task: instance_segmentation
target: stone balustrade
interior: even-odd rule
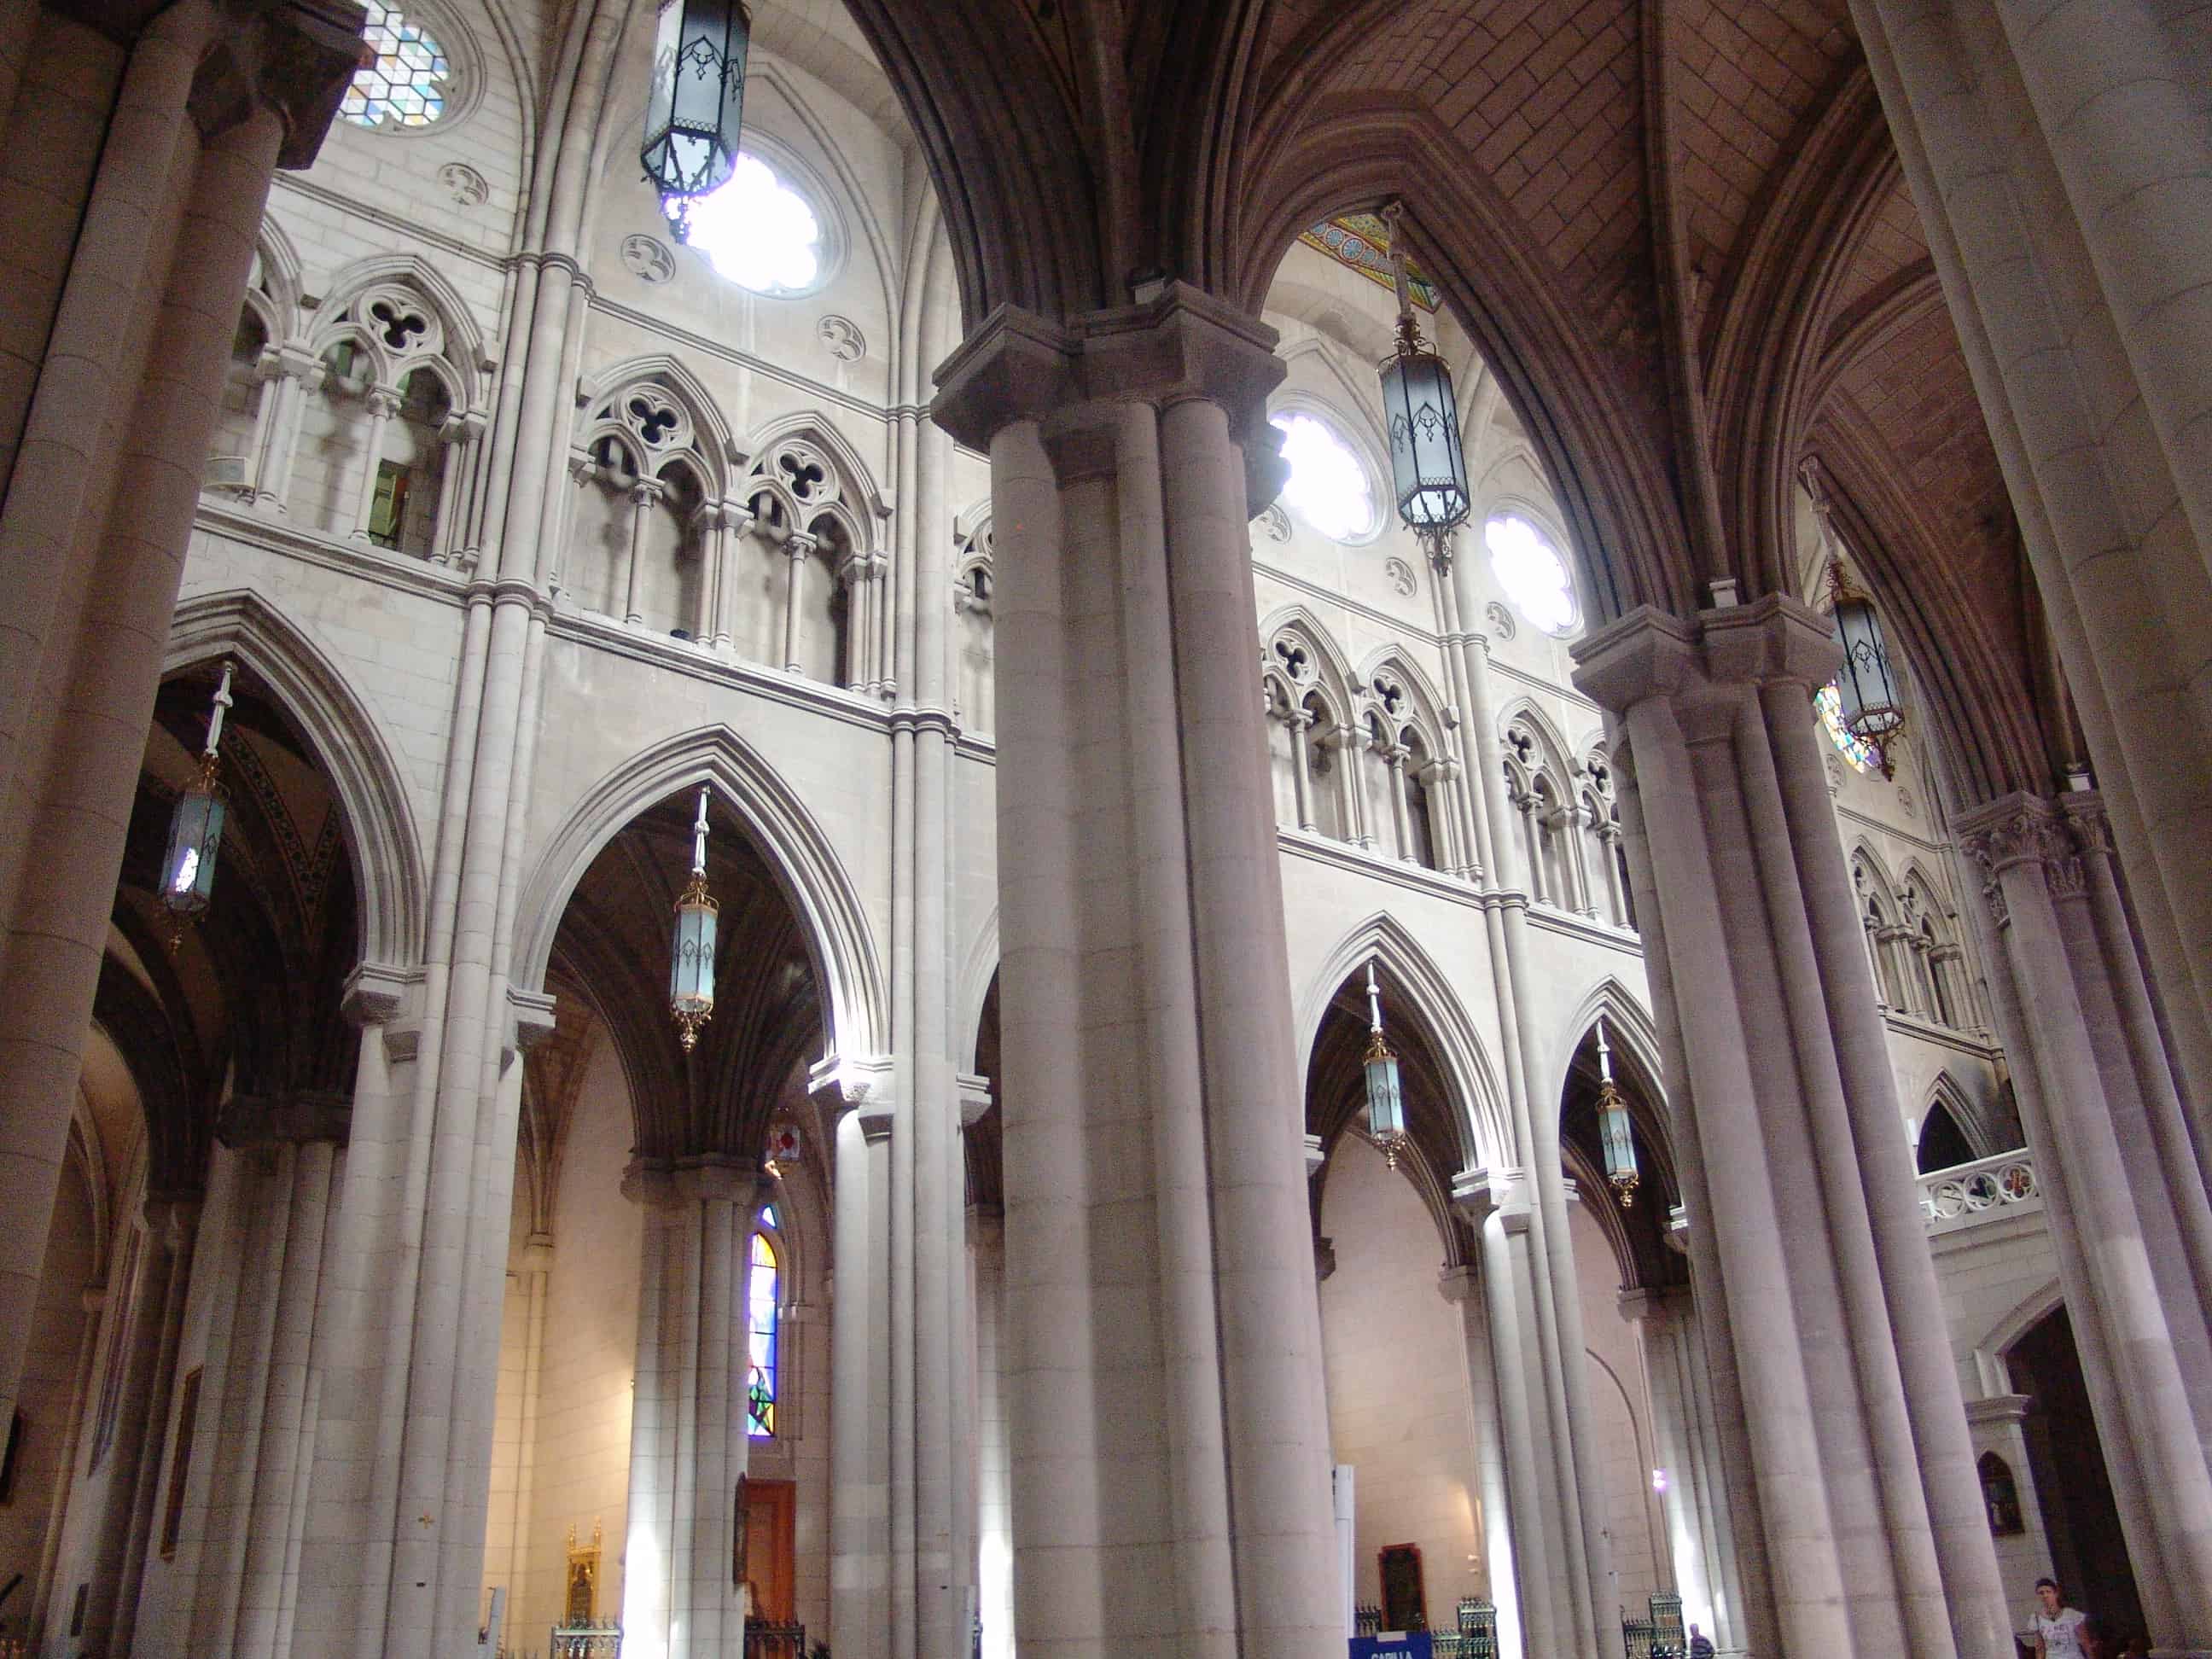
[[[1946,1233],[2000,1215],[2017,1215],[2041,1211],[2044,1202],[2033,1158],[2025,1148],[1919,1176],[1921,1210],[1930,1234]]]

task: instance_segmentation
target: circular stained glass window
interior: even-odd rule
[[[1833,744],[1861,774],[1877,774],[1882,771],[1885,758],[1879,744],[1857,737],[1844,724],[1839,687],[1832,681],[1815,694],[1815,704],[1823,729]]]
[[[1486,526],[1486,541],[1494,574],[1516,607],[1540,629],[1557,636],[1573,630],[1578,617],[1571,576],[1565,561],[1541,532],[1525,518],[1508,514],[1492,519]]]
[[[1320,533],[1339,542],[1371,536],[1377,527],[1374,489],[1367,470],[1348,444],[1325,422],[1304,412],[1273,416],[1273,424],[1285,434],[1282,453],[1290,470],[1281,498]]]
[[[751,292],[784,298],[811,290],[823,280],[824,257],[823,226],[813,207],[761,159],[741,152],[730,179],[714,191],[694,201],[690,208],[688,244],[705,254],[720,275]]]
[[[453,65],[444,48],[419,21],[409,20],[400,10],[366,0],[365,43],[375,54],[374,61],[358,70],[341,102],[340,115],[371,130],[422,128],[444,116],[453,89]]]

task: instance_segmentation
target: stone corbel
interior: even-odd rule
[[[833,1054],[817,1062],[809,1071],[808,1093],[823,1097],[833,1114],[851,1110],[859,1113],[864,1133],[872,1139],[890,1133],[896,1115],[895,1062],[890,1054],[849,1058]]]
[[[550,994],[507,988],[508,1030],[501,1057],[502,1067],[511,1063],[522,1054],[554,1035],[556,1028],[556,998]]]
[[[419,1048],[421,1012],[418,995],[423,979],[420,969],[404,969],[390,964],[364,961],[348,976],[340,992],[339,1012],[343,1018],[362,1030],[366,1039],[372,1026],[380,1029],[387,1060],[394,1064],[414,1060]]]
[[[961,1125],[963,1130],[973,1127],[991,1109],[994,1100],[988,1079],[978,1075],[962,1073],[957,1075]]]
[[[1490,1216],[1498,1214],[1510,1231],[1526,1226],[1533,1195],[1522,1170],[1502,1169],[1495,1171],[1479,1166],[1470,1166],[1455,1174],[1450,1187],[1450,1201],[1472,1230],[1480,1235]]]

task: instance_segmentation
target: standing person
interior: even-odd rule
[[[1693,1623],[1689,1626],[1687,1649],[1687,1659],[1714,1659],[1715,1649],[1711,1641],[1702,1634],[1698,1625]]]
[[[2030,1623],[2038,1651],[2045,1659],[2100,1659],[2100,1650],[2086,1614],[2067,1605],[2062,1589],[2055,1581],[2048,1577],[2038,1579],[2035,1588],[2039,1605]]]

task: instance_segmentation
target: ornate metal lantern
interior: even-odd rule
[[[738,159],[750,26],[749,9],[743,0],[660,0],[641,160],[647,179],[660,191],[673,234],[679,241],[688,239],[690,204],[729,180]]]
[[[1640,1177],[1633,1139],[1631,1117],[1625,1099],[1613,1079],[1610,1067],[1610,1049],[1606,1038],[1604,1023],[1601,1018],[1595,1029],[1601,1082],[1597,1103],[1601,1141],[1607,1180],[1624,1210],[1632,1207]]]
[[[1369,1133],[1383,1154],[1388,1166],[1395,1170],[1396,1160],[1408,1139],[1405,1127],[1401,1085],[1397,1058],[1386,1042],[1382,1030],[1378,988],[1372,962],[1367,969],[1367,992],[1370,1012],[1370,1037],[1364,1059]]]
[[[1854,735],[1887,752],[1905,724],[1901,695],[1893,673],[1879,617],[1871,600],[1850,586],[1840,556],[1831,556],[1830,579],[1834,623],[1845,657],[1838,680],[1843,723]]]
[[[708,893],[706,880],[708,787],[702,787],[694,828],[694,856],[689,880],[674,907],[676,919],[672,953],[670,1005],[682,1046],[688,1052],[695,1047],[699,1029],[709,1020],[714,1006],[714,969],[719,904]]]
[[[219,775],[219,747],[226,712],[233,704],[232,686],[234,665],[225,662],[211,706],[206,741],[198,774],[176,800],[162,871],[161,899],[172,919],[171,950],[179,946],[186,922],[204,913],[210,904],[226,811]]]
[[[1399,301],[1396,348],[1379,367],[1397,510],[1401,521],[1431,548],[1432,557],[1448,532],[1467,520],[1473,501],[1451,374],[1441,356],[1430,349],[1419,331],[1398,228],[1399,206],[1394,203],[1383,215],[1390,232],[1389,255]]]

